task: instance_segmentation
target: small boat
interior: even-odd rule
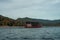
[[[39,28],[43,26],[38,22],[26,22],[25,28]]]

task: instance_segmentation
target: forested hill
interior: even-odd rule
[[[29,18],[28,17],[22,18],[17,18],[16,20],[11,18],[0,15],[0,26],[23,26],[24,25],[26,21],[36,21],[43,25],[44,26],[60,26],[60,19],[58,20],[49,20],[41,19]]]

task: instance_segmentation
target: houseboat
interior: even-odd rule
[[[38,22],[26,22],[25,28],[39,28],[43,26]]]

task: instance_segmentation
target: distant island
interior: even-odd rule
[[[26,17],[24,18],[17,18],[16,20],[11,18],[0,15],[0,26],[24,26],[26,21],[37,21],[44,26],[60,26],[60,19],[58,20],[50,20],[38,19]]]

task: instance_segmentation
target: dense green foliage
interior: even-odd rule
[[[29,18],[27,17],[23,18],[19,18],[15,20],[7,17],[5,17],[1,15],[0,16],[0,26],[21,26],[25,25],[25,22],[28,21],[36,21],[43,25],[44,26],[60,26],[60,20],[49,20],[39,19]]]

